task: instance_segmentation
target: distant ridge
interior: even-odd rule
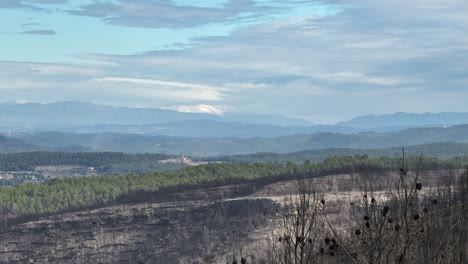
[[[343,148],[358,148],[371,149],[413,145],[441,142],[468,142],[468,113],[434,113],[419,114],[397,113],[392,115],[372,116],[364,116],[334,125],[313,125],[307,121],[278,116],[233,113],[222,116],[206,114],[183,113],[171,110],[136,108],[119,108],[83,102],[33,103],[20,101],[0,104],[0,130],[7,131],[11,137],[25,142],[17,142],[18,150],[45,149],[71,151],[113,151],[133,153],[164,153],[173,155],[184,154],[198,156],[209,156],[252,153],[259,152],[275,152],[282,153],[310,149]],[[13,143],[5,144],[1,151],[16,151]],[[26,131],[30,134],[12,133],[9,131]],[[457,123],[466,121],[466,125]]]
[[[6,137],[2,135],[0,135],[0,153],[4,153],[25,152],[43,150],[47,149],[46,148],[37,146],[33,144],[26,143],[20,140]]]
[[[398,129],[414,127],[448,126],[463,124],[468,124],[468,113],[442,112],[444,113],[421,113],[423,114],[398,112],[397,113],[384,115],[369,115],[359,116],[347,121],[337,123],[336,125],[358,128],[375,128],[379,127],[384,128],[384,127]]]
[[[284,153],[305,150],[336,148],[369,149],[377,149],[407,146],[441,142],[468,142],[468,124],[448,127],[412,128],[397,132],[378,133],[374,132],[364,132],[352,134],[324,133],[302,134],[270,138],[261,137],[241,138],[206,138],[159,136],[149,136],[130,134],[107,133],[91,134],[83,134],[55,132],[25,134],[15,137],[32,145],[38,145],[52,149],[57,149],[72,145],[85,147],[91,151],[110,151],[132,153],[160,153],[174,155],[184,154],[194,156],[215,156],[239,154],[248,154],[260,152],[271,152]]]
[[[135,108],[115,107],[107,106],[84,102],[69,101],[65,102],[47,103],[42,103],[22,102],[11,102],[0,104],[0,129],[3,127],[11,127],[26,128],[33,130],[51,131],[58,128],[62,128],[103,124],[126,125],[135,125],[150,124],[181,121],[188,120],[199,120],[203,119],[207,120],[227,122],[238,122],[252,124],[267,124],[285,126],[309,126],[313,124],[305,120],[286,117],[278,115],[270,115],[239,113],[227,113],[223,116],[199,113],[185,113],[172,110],[159,109],[155,108]]]
[[[202,113],[188,113],[165,109],[113,107],[84,102],[73,101],[50,103],[37,103],[21,100],[0,104],[0,130],[35,132],[49,132],[54,131],[88,133],[111,133],[134,134],[153,136],[159,135],[203,138],[212,137],[221,138],[276,137],[321,132],[344,133],[354,133],[366,131],[378,132],[401,131],[409,128],[426,127],[439,127],[468,124],[468,113],[432,113],[416,114],[399,112],[391,115],[371,115],[361,116],[333,125],[315,125],[309,121],[277,115],[241,113],[224,113],[223,115]]]

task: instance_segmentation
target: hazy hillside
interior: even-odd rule
[[[288,161],[292,161],[296,163],[302,163],[308,160],[312,162],[319,162],[334,156],[342,156],[367,155],[370,157],[394,157],[402,155],[402,147],[392,147],[394,148],[374,149],[361,149],[341,148],[310,150],[306,150],[289,153],[275,153],[267,152],[243,155],[234,155],[202,158],[201,160],[215,160],[231,162],[256,163],[256,162],[277,163],[287,163]],[[434,143],[412,146],[404,146],[405,156],[412,157],[422,156],[427,157],[448,158],[468,155],[468,143],[442,142]]]
[[[188,137],[203,137],[220,138],[239,137],[243,138],[254,137],[277,137],[298,134],[307,134],[319,132],[329,132],[350,133],[359,132],[356,129],[344,127],[327,125],[305,126],[284,126],[261,124],[245,124],[237,122],[224,122],[209,120],[186,120],[175,122],[140,125],[120,125],[106,124],[58,129],[58,131],[80,133],[111,133],[132,134],[151,135],[149,136],[162,135]]]
[[[314,149],[343,148],[374,149],[415,145],[439,142],[468,142],[468,125],[461,125],[444,128],[416,128],[404,130],[399,132],[343,134],[335,133],[323,133],[307,134],[270,138],[201,138],[185,137],[151,136],[109,133],[93,134],[83,134],[52,132],[22,135],[17,138],[29,143],[51,148],[60,148],[72,145],[79,145],[97,151],[109,151],[133,153],[161,153],[178,155],[183,154],[195,156],[214,156],[263,152],[273,152],[282,153]]]
[[[450,112],[440,113],[422,113],[422,114],[398,112],[399,113],[384,115],[371,115],[359,116],[347,121],[337,123],[336,125],[358,128],[367,128],[372,130],[376,128],[391,130],[395,130],[413,127],[447,126],[454,125],[464,124],[468,123],[468,113],[454,113]]]
[[[40,147],[32,144],[26,143],[20,140],[16,139],[8,138],[4,136],[0,135],[0,153],[19,152],[32,151],[43,150],[47,148],[43,147]]]

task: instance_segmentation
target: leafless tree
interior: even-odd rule
[[[468,263],[468,229],[467,225],[468,213],[467,199],[468,187],[468,170],[450,169],[437,172],[435,180],[431,175],[431,171],[421,169],[421,160],[416,164],[411,164],[415,169],[409,170],[403,154],[398,172],[376,175],[362,171],[357,173],[359,196],[340,202],[348,204],[349,215],[342,212],[338,215],[343,219],[339,225],[332,221],[327,208],[329,203],[324,200],[323,195],[318,193],[311,184],[304,181],[299,182],[297,195],[291,195],[280,220],[271,235],[270,248],[270,262],[277,264],[334,263],[362,263],[369,264],[392,263]],[[431,184],[436,187],[434,191],[430,186]],[[434,184],[438,179],[440,184]]]

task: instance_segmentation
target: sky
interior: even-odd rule
[[[274,114],[306,119],[315,123],[329,124],[367,114],[385,114],[397,112],[468,112],[468,0],[398,0],[386,1],[364,0],[213,0],[209,1],[161,0],[0,0],[0,102],[22,100],[38,102],[83,101],[115,106],[161,108],[189,112],[209,112],[215,114],[238,112]]]

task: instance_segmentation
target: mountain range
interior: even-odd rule
[[[135,125],[152,124],[183,121],[188,120],[207,120],[225,122],[241,122],[247,124],[267,124],[281,126],[309,126],[313,124],[305,120],[292,118],[276,115],[267,115],[244,113],[227,113],[222,116],[218,115],[199,113],[184,113],[172,110],[159,109],[155,108],[136,108],[114,107],[82,102],[73,101],[52,103],[25,103],[21,101],[0,104],[0,124],[2,129],[9,128],[26,129],[40,131],[49,131],[61,128],[66,128],[80,126],[89,126],[103,124],[126,125]]]
[[[335,123],[337,125],[347,127],[352,127],[357,129],[380,130],[399,130],[412,127],[424,127],[449,126],[463,124],[468,124],[468,113],[455,113],[451,112],[435,113],[423,113],[419,114],[415,113],[410,113],[398,112],[393,114],[379,115],[369,115],[359,116],[347,121]]]
[[[0,104],[0,130],[9,131],[32,132],[49,132],[54,131],[80,133],[107,133],[136,134],[150,136],[170,136],[208,138],[247,138],[260,137],[269,138],[302,134],[312,134],[320,132],[326,132],[346,134],[355,134],[361,132],[391,132],[420,127],[440,127],[464,124],[468,124],[468,113],[426,113],[422,114],[402,113],[401,112],[389,115],[369,115],[356,117],[350,120],[337,123],[333,125],[316,125],[306,120],[287,117],[279,115],[269,115],[242,113],[226,113],[222,115],[216,115],[204,113],[184,113],[172,110],[149,108],[136,108],[114,107],[83,102],[31,103],[18,101]]]

